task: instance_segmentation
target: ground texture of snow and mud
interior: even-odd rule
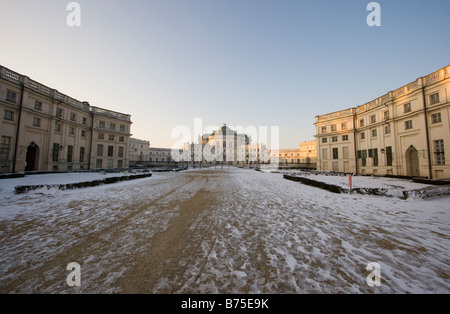
[[[42,189],[15,196],[10,188],[16,179],[0,180],[0,293],[389,293],[450,293],[450,196],[423,200],[373,196],[336,194],[283,179],[282,174],[266,173],[242,169],[204,169],[177,173],[155,173],[153,177],[111,185],[67,191]],[[66,282],[67,266],[71,261],[81,264],[81,287],[69,287]],[[371,261],[381,265],[381,287],[371,287],[365,282],[369,272],[366,267]]]

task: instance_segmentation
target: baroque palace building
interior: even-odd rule
[[[0,173],[10,173],[26,171],[62,171],[119,168],[126,168],[129,164],[129,150],[130,129],[132,124],[130,115],[116,112],[92,106],[87,102],[81,102],[44,85],[25,76],[0,66],[0,133]]]
[[[372,175],[392,175],[414,177],[426,177],[430,179],[450,179],[450,94],[450,65],[433,73],[388,93],[370,102],[357,107],[323,115],[316,116],[317,166],[319,170]]]

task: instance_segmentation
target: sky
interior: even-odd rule
[[[69,0],[0,0],[0,64],[81,101],[87,101],[92,105],[132,115],[132,137],[150,141],[152,147],[171,147],[179,138],[172,138],[172,131],[179,126],[185,126],[194,132],[194,119],[201,119],[203,128],[223,125],[247,127],[279,127],[280,148],[298,148],[300,142],[314,140],[316,116],[361,105],[450,64],[450,0],[389,0],[377,1],[381,9],[381,26],[367,26],[369,0],[131,0],[101,0],[77,1],[80,7],[80,26],[68,26],[67,21]]]

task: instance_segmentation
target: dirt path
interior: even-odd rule
[[[195,184],[198,190],[187,200],[179,204],[179,215],[171,221],[170,225],[165,232],[157,234],[151,239],[151,244],[147,253],[136,261],[136,266],[121,277],[116,284],[121,288],[123,293],[148,293],[158,283],[161,278],[166,278],[172,280],[183,275],[186,270],[186,265],[182,265],[178,263],[179,259],[192,257],[193,261],[196,259],[196,255],[203,240],[210,232],[214,225],[214,213],[212,210],[215,200],[211,194],[204,190],[204,187],[208,185],[210,180],[208,178],[198,177],[195,180]],[[166,293],[173,293],[180,287],[172,287]]]

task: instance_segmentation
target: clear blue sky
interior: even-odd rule
[[[301,141],[315,139],[314,116],[363,104],[412,81],[450,64],[450,0],[389,0],[377,1],[381,6],[381,27],[370,27],[366,24],[368,0],[129,0],[91,0],[77,1],[81,6],[81,27],[70,27],[66,24],[68,0],[0,0],[0,64],[78,99],[102,107],[132,115],[134,137],[150,140],[153,146],[171,147],[177,140],[170,137],[174,126],[183,125],[193,129],[194,118],[203,118],[203,126],[227,124],[237,126],[280,126],[281,148],[296,148]]]

